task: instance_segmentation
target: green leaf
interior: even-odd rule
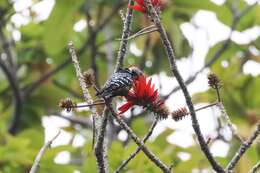
[[[37,150],[42,147],[42,146],[44,143],[44,137],[42,132],[41,131],[37,131],[32,129],[27,129],[29,130],[25,130],[21,132],[18,136],[22,138],[32,139],[28,145],[29,145],[31,149],[35,149]]]
[[[202,9],[209,10],[213,10],[218,7],[217,5],[208,0],[199,0],[195,1],[185,0],[176,0],[173,2],[176,7],[179,8],[184,8],[196,10],[200,10]]]
[[[73,1],[69,0],[65,0],[61,1],[56,1],[56,4],[49,18],[45,24],[44,27],[44,34],[43,43],[46,50],[50,55],[56,55],[63,50],[66,46],[73,31],[74,18],[78,9],[84,1],[82,0]]]
[[[173,9],[176,13],[176,15],[179,16],[178,14],[182,14],[181,17],[184,14],[188,14],[191,17],[192,14],[199,10],[208,10],[216,13],[219,18],[225,23],[231,23],[232,16],[230,11],[229,10],[226,6],[219,6],[213,3],[209,0],[199,0],[195,1],[185,0],[177,0],[173,1],[175,8]]]
[[[0,0],[0,8],[3,7],[5,7],[8,3],[8,1],[6,0]]]
[[[260,95],[256,95],[256,94],[259,90],[260,86],[260,76],[258,76],[251,80],[250,84],[248,84],[246,88],[245,87],[243,91],[245,91],[244,97],[246,101],[249,108],[259,108],[260,104]]]
[[[25,36],[26,37],[30,37],[31,40],[33,36],[34,40],[35,39],[39,38],[38,39],[42,37],[43,31],[44,31],[42,26],[43,25],[34,23],[30,23],[26,25],[21,27],[20,30],[20,31],[23,36],[23,40]]]
[[[146,134],[147,129],[148,129],[144,122],[144,119],[140,118],[137,118],[137,119],[133,121],[132,125],[132,129],[134,129],[134,131],[138,136],[142,136]]]

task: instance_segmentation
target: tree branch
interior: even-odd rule
[[[118,173],[122,170],[123,170],[126,165],[140,152],[143,146],[139,146],[134,152],[130,154],[128,158],[122,162],[120,166],[116,169],[114,173]],[[151,136],[154,129],[158,122],[159,118],[159,116],[156,116],[156,118],[150,128],[148,132],[143,139],[142,141],[145,145],[145,143],[149,138]]]
[[[125,21],[124,22],[123,31],[122,33],[120,45],[118,53],[116,67],[115,66],[115,71],[118,71],[119,68],[123,66],[123,63],[125,55],[127,51],[127,45],[128,41],[127,39],[130,35],[131,25],[132,21],[133,11],[131,8],[127,8],[126,17]],[[129,0],[128,4],[131,5],[133,5],[135,1],[136,0]]]
[[[167,54],[170,65],[171,70],[179,84],[183,92],[189,111],[191,115],[192,123],[193,128],[197,136],[201,149],[215,171],[219,173],[223,173],[225,172],[223,168],[219,165],[213,157],[203,136],[201,132],[199,124],[196,115],[193,104],[191,100],[191,98],[186,86],[177,68],[175,57],[172,46],[169,40],[165,30],[161,23],[160,19],[158,15],[150,1],[151,0],[144,0],[146,6],[151,17],[153,21],[156,25],[160,34],[161,39]]]
[[[247,140],[243,142],[238,150],[234,156],[231,160],[226,168],[227,171],[230,172],[232,171],[240,159],[243,155],[250,147],[257,138],[260,133],[260,122],[258,122],[257,127],[255,131],[253,133]]]
[[[74,67],[76,71],[76,75],[78,79],[80,85],[83,92],[83,94],[85,101],[89,104],[93,104],[93,100],[90,95],[85,82],[84,83],[84,78],[81,71],[76,53],[75,49],[72,42],[69,42],[68,46],[70,54]],[[96,156],[99,170],[99,172],[108,172],[108,163],[107,158],[104,153],[105,152],[102,152],[102,160],[100,160],[100,155]],[[99,124],[99,122],[103,122],[100,124],[104,124],[107,121],[105,117],[107,116],[102,116],[105,118],[100,117],[96,111],[95,107],[90,107],[91,112],[93,117],[94,117],[96,123]],[[99,130],[98,136],[99,135],[105,133],[105,128],[102,128],[103,125],[99,128],[96,126]],[[104,151],[105,149],[103,144],[102,148],[103,149],[99,148],[100,150]],[[93,129],[93,133],[96,134],[95,129]],[[104,140],[104,139],[105,138],[101,139]],[[99,142],[101,141],[96,141]],[[101,143],[103,142],[102,140]],[[95,134],[94,136],[96,136]]]
[[[3,61],[1,57],[0,58],[0,66],[5,74],[11,88],[13,92],[14,107],[14,111],[11,122],[9,127],[9,131],[11,134],[15,134],[17,132],[21,118],[23,106],[23,99],[22,94],[20,90],[18,82],[15,75],[13,75],[9,68],[8,68],[6,63]]]
[[[97,141],[95,146],[94,148],[95,154],[98,164],[99,171],[100,173],[104,173],[109,172],[108,166],[107,149],[105,145],[104,144],[106,129],[108,118],[108,113],[109,113],[107,108],[105,108],[104,113],[103,113],[100,127],[97,129],[99,129],[97,137]]]
[[[47,149],[47,148],[51,147],[52,142],[59,136],[60,132],[60,131],[50,140],[42,147],[37,155],[33,164],[31,168],[29,173],[36,173],[40,165],[41,158],[42,158],[45,153]]]

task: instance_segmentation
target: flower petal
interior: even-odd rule
[[[148,98],[150,96],[151,88],[151,84],[152,78],[150,78],[146,86],[146,90],[145,94]]]
[[[156,90],[156,91],[152,93],[153,94],[149,97],[149,101],[152,102],[156,101],[156,100],[158,97],[158,90]]]
[[[148,89],[149,90],[149,89],[148,87],[147,89],[146,81],[146,77],[142,75],[142,76],[139,77],[140,84],[138,85],[140,85],[139,88],[139,93],[140,93],[139,97],[143,98],[145,95],[145,91]]]
[[[149,97],[153,96],[155,91],[154,92],[155,85],[153,83],[152,88],[150,87],[149,93]]]
[[[146,11],[146,9],[141,6],[137,5],[128,5],[128,8],[132,8],[131,9],[145,13]]]
[[[144,1],[142,0],[135,0],[140,6],[144,6]]]
[[[121,114],[125,112],[131,107],[133,106],[133,103],[132,102],[128,102],[124,104],[120,107],[117,109],[121,112],[118,113]]]
[[[159,0],[152,0],[152,5],[155,6],[159,5]]]

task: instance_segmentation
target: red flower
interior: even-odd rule
[[[144,75],[140,75],[134,82],[132,89],[129,91],[127,96],[125,96],[127,102],[118,109],[120,111],[119,115],[125,112],[129,109],[134,105],[138,105],[143,107],[155,113],[164,118],[168,117],[168,110],[165,106],[163,101],[159,98],[158,91],[154,89],[155,86],[151,84],[152,80],[151,78],[147,81],[145,76]]]
[[[128,5],[128,7],[134,10],[139,11],[145,13],[146,13],[147,10],[144,3],[144,0],[135,0],[137,4],[135,5]],[[161,5],[161,0],[151,0],[151,2],[155,9],[160,9],[160,8],[162,4]]]

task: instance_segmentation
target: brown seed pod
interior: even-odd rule
[[[212,73],[208,75],[208,83],[211,88],[215,89],[219,89],[221,87],[221,83],[217,75],[213,73]]]
[[[67,98],[60,100],[59,105],[60,108],[64,109],[68,112],[70,112],[75,106],[75,105],[70,98]]]
[[[176,110],[171,113],[173,119],[176,121],[182,120],[185,116],[189,115],[188,111],[185,107],[181,107],[183,108],[180,108]]]
[[[95,78],[93,69],[89,69],[83,73],[84,80],[88,88],[89,87],[90,87],[94,84]]]

